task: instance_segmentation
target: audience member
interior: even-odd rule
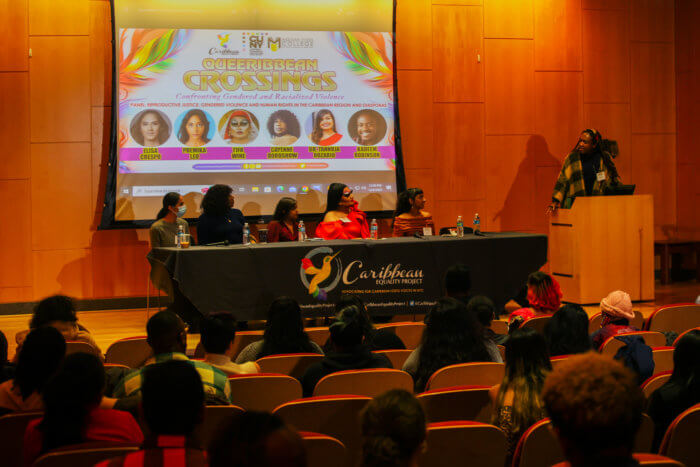
[[[230,403],[230,389],[226,373],[204,362],[188,359],[186,355],[186,333],[183,321],[173,312],[166,310],[154,314],[147,322],[147,340],[154,353],[154,357],[146,362],[146,367],[127,374],[116,386],[113,396],[117,398],[131,398],[131,401],[120,401],[117,406],[125,409],[133,407],[133,403],[138,401],[134,397],[140,395],[143,382],[143,376],[146,368],[154,363],[158,363],[173,360],[182,360],[193,366],[199,374],[208,403],[213,404]]]
[[[357,306],[352,305],[342,309],[336,318],[335,322],[329,326],[332,351],[328,352],[321,361],[313,364],[308,368],[301,380],[305,398],[311,396],[318,381],[325,376],[338,371],[357,369],[382,368],[392,368],[391,362],[383,355],[371,353],[369,346],[364,342],[364,335],[362,313]]]
[[[618,290],[612,292],[606,297],[601,300],[600,305],[602,316],[601,329],[597,331],[591,336],[595,348],[600,350],[604,342],[609,338],[616,335],[630,332],[639,331],[639,329],[630,325],[629,321],[634,317],[630,296],[625,292]]]
[[[110,441],[139,444],[143,443],[143,435],[139,426],[130,413],[117,410],[100,408],[105,384],[105,374],[103,364],[96,356],[86,353],[76,353],[67,356],[56,374],[48,382],[43,394],[45,410],[43,417],[30,422],[25,433],[23,458],[26,466],[30,464],[43,453],[66,446],[93,441]]]
[[[681,338],[674,351],[673,358],[673,371],[670,380],[652,394],[649,400],[647,412],[654,422],[655,432],[653,447],[653,452],[657,451],[667,428],[678,415],[695,404],[700,403],[700,330],[692,330]]]
[[[633,373],[609,357],[593,353],[571,356],[553,371],[546,379],[542,394],[542,399],[566,458],[573,467],[587,467],[594,466],[607,467],[634,466],[639,464],[631,457],[636,434],[640,425],[644,398]]]
[[[463,302],[449,297],[439,299],[438,303],[431,309],[425,320],[426,326],[419,346],[410,354],[402,368],[414,377],[416,393],[423,391],[429,379],[435,371],[449,365],[462,363],[496,361],[499,357],[490,354],[485,344],[483,328],[472,313],[468,313]]]
[[[524,321],[536,317],[550,315],[557,311],[561,304],[562,294],[558,282],[551,276],[541,271],[537,271],[528,275],[527,286],[528,290],[527,295],[527,300],[530,306],[526,308],[521,308],[511,313],[509,317],[509,324],[511,330],[519,328]]]
[[[289,427],[276,415],[263,412],[246,412],[236,415],[221,427],[216,438],[208,450],[210,467],[306,467],[306,453],[300,435]],[[338,459],[328,459],[329,465],[338,462]]]
[[[445,292],[446,296],[454,298],[463,302],[465,305],[469,302],[470,298],[471,279],[469,270],[466,265],[460,263],[449,266],[445,273],[444,284]]]
[[[552,368],[550,362],[544,337],[533,329],[526,328],[516,330],[510,335],[506,343],[505,375],[502,383],[491,388],[489,392],[493,408],[491,423],[499,427],[507,434],[507,462],[509,463],[519,439],[529,427],[546,416],[540,394],[546,377]]]
[[[14,377],[14,366],[8,360],[8,342],[6,337],[4,333],[0,330],[0,384],[11,379]]]
[[[588,331],[589,319],[587,314],[583,308],[577,304],[567,304],[556,311],[549,321],[545,324],[544,335],[547,342],[550,356],[568,355],[587,352],[592,349],[591,341]]]
[[[198,444],[193,434],[196,427],[204,418],[204,396],[203,383],[196,368],[184,361],[171,360],[146,367],[143,375],[142,400],[141,404],[143,417],[150,432],[143,445],[142,450],[99,463],[96,467],[117,467],[130,466],[196,467],[208,465],[205,451]]]
[[[220,313],[209,316],[202,321],[201,326],[201,342],[205,352],[205,362],[223,371],[228,375],[247,374],[260,372],[259,366],[254,362],[248,362],[240,364],[235,363],[231,360],[234,352],[233,344],[236,331],[236,319],[229,313]]]
[[[241,351],[235,361],[239,363],[254,361],[265,356],[271,355],[295,353],[323,353],[322,349],[315,343],[311,341],[305,331],[300,308],[296,300],[286,297],[279,297],[273,301],[269,309],[263,339],[248,345]]]
[[[6,381],[0,385],[0,415],[6,412],[39,410],[43,409],[43,402],[40,396],[49,378],[55,373],[64,357],[66,349],[65,340],[59,331],[53,327],[42,327],[30,331],[18,353],[17,362],[14,379]]]
[[[474,296],[467,304],[467,312],[473,314],[482,326],[484,333],[485,344],[490,354],[495,358],[494,362],[503,363],[502,357],[498,348],[498,344],[503,344],[508,336],[497,334],[491,329],[492,322],[495,316],[495,306],[489,298],[484,296]]]
[[[422,406],[412,394],[404,390],[394,389],[375,397],[365,406],[360,415],[363,440],[361,467],[409,467],[418,465],[418,456],[426,449],[426,420]]]

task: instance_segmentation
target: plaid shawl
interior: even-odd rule
[[[552,201],[558,201],[563,208],[570,208],[574,198],[578,196],[586,196],[582,163],[580,154],[574,151],[567,156],[555,185],[552,196]],[[598,171],[602,170],[606,176],[604,181],[595,181],[591,195],[602,195],[609,186],[614,184],[601,156]]]

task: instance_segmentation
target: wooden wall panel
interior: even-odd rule
[[[535,172],[535,182],[534,207],[532,217],[536,232],[545,234],[549,234],[549,218],[546,214],[546,208],[552,201],[552,192],[557,178],[561,170],[561,166],[550,166],[548,167],[536,167]]]
[[[534,68],[533,41],[525,40],[511,40],[489,39],[484,42],[487,57],[486,68],[486,134],[531,134],[534,129]]]
[[[483,25],[482,8],[475,6],[433,6],[433,46],[434,96],[436,102],[482,102],[484,94],[484,72],[482,64],[479,60],[479,55],[483,56],[483,41],[482,37]]]
[[[656,226],[666,226],[675,227],[676,221],[676,192],[674,186],[676,179],[675,135],[635,135],[632,141],[632,154],[634,154],[634,162],[632,166],[633,182],[637,184],[637,194],[652,194],[654,198],[654,221]]]
[[[70,142],[90,140],[90,88],[89,41],[87,36],[45,37],[31,37],[30,44],[33,50],[33,56],[30,66],[30,89],[31,135],[32,142]]]
[[[31,199],[32,225],[32,245],[34,250],[69,249],[87,248],[89,245],[90,229],[93,213],[91,179],[92,179],[90,143],[58,143],[54,144],[32,144],[31,153],[32,195]]]
[[[110,150],[109,146],[111,118],[111,107],[92,107],[92,128],[91,151],[91,178],[92,182],[91,197],[91,204],[94,208],[95,213],[101,214],[105,195],[105,189],[108,172],[109,158],[109,154]]]
[[[533,38],[534,21],[533,16],[533,0],[484,0],[484,38]]]
[[[397,2],[396,17],[397,68],[402,69],[429,69],[432,64],[432,48],[431,43],[432,39],[431,24],[431,7],[430,0],[401,0]]]
[[[585,102],[601,103],[617,103],[630,102],[630,75],[629,16],[626,11],[616,11],[588,10],[583,12],[583,53],[584,75],[584,96]]]
[[[674,49],[673,44],[659,43],[633,43],[632,48],[632,55],[631,64],[632,74],[635,78],[632,82],[632,133],[675,133],[676,127],[675,83],[674,64]]]
[[[88,35],[89,0],[29,0],[29,35]]]
[[[89,249],[61,249],[59,250],[33,251],[33,268],[34,274],[33,287],[35,300],[39,300],[47,296],[59,293],[68,295],[77,298],[92,298],[92,272],[91,253]]]
[[[630,6],[630,0],[582,0],[582,8],[586,9],[605,10],[629,10]]]
[[[110,106],[112,98],[112,31],[110,3],[105,1],[91,1],[89,5],[90,9],[89,33],[90,37],[90,65],[91,99],[91,106]]]
[[[583,94],[581,73],[575,72],[535,72],[535,132],[541,135],[546,139],[549,149],[556,157],[561,158],[565,157],[573,146],[582,129],[583,113]]]
[[[434,208],[435,192],[433,169],[408,169],[406,172],[406,178],[407,188],[412,188],[416,187],[421,188],[424,192],[424,196],[426,200],[426,205],[425,210],[431,213]]]
[[[100,247],[92,249],[93,291],[93,296],[97,298],[103,298],[133,296],[146,296],[146,282],[150,269],[146,256],[150,249],[148,245],[134,246],[115,244],[115,245]]]
[[[677,138],[678,144],[677,149],[678,163],[689,163],[698,158],[697,144],[695,134],[700,125],[700,115],[697,110],[700,103],[700,87],[694,80],[694,74],[691,72],[676,73],[677,94],[676,99],[677,133]]]
[[[633,154],[631,144],[631,113],[629,104],[584,104],[584,127],[597,129],[602,134],[604,138],[617,141],[620,155],[615,160],[616,167],[623,182],[628,183],[634,183],[631,170],[632,164],[636,164]]]
[[[432,5],[483,5],[483,0],[432,0]]]
[[[20,287],[0,288],[0,303],[6,303],[29,302],[33,301],[33,289],[30,285],[30,287]],[[29,321],[29,318],[26,320]]]
[[[700,217],[698,214],[698,205],[693,203],[696,201],[695,196],[697,187],[698,175],[700,175],[700,164],[679,164],[677,175],[677,225],[679,235],[685,238],[691,237],[695,234],[700,234]]]
[[[464,200],[454,201],[436,201],[433,215],[437,231],[443,227],[455,227],[457,216],[461,215],[465,226],[471,227],[473,218],[476,213],[480,213],[481,227],[482,231],[492,230],[486,215],[486,208],[484,200]]]
[[[2,0],[0,3],[0,45],[0,71],[24,71],[28,70],[28,0]]]
[[[29,150],[29,77],[27,72],[1,72],[0,77],[0,141],[4,141],[7,145],[0,157],[0,179],[17,179],[28,178],[30,169],[29,164],[30,159]]]
[[[0,197],[3,209],[1,214],[4,221],[0,225],[0,278],[0,287],[24,287],[32,285],[31,253],[31,238],[30,234],[32,230],[31,219],[30,186],[29,180],[1,180],[0,185]]]
[[[581,0],[538,0],[535,3],[534,20],[535,70],[558,71],[582,71],[582,29]]]
[[[406,168],[424,168],[431,167],[434,156],[432,106],[433,99],[432,95],[432,71],[414,71],[400,70],[397,76],[402,147],[404,158],[404,164]]]
[[[483,140],[483,104],[434,104],[433,109],[435,150],[436,155],[433,162],[434,177],[440,181],[435,188],[435,198],[439,200],[451,200],[480,199],[485,196],[483,179],[484,163]]]
[[[669,0],[635,0],[632,4],[631,14],[632,12],[632,40],[637,41],[658,41],[673,42],[674,38],[674,2]]]

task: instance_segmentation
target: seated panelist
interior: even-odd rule
[[[185,234],[189,234],[189,226],[187,221],[182,218],[186,212],[186,208],[183,197],[179,193],[173,192],[169,192],[163,197],[161,210],[157,213],[157,219],[150,227],[151,248],[166,247],[172,247],[176,246],[176,237],[179,231],[181,225]]]
[[[327,200],[327,207],[322,222],[319,223],[316,229],[316,236],[325,239],[344,239],[365,238],[369,238],[369,229],[366,214],[358,208],[358,203],[354,199],[352,194],[353,192],[347,185],[340,183],[333,183],[328,187]]]
[[[417,233],[423,234],[423,228],[428,227],[435,233],[435,227],[430,213],[423,210],[426,203],[423,190],[419,188],[410,188],[399,194],[393,221],[393,237],[411,236]]]
[[[232,189],[229,185],[217,184],[209,188],[202,201],[201,205],[203,213],[199,217],[197,232],[199,243],[203,245],[228,241],[229,244],[241,244],[243,240],[243,228],[245,221],[243,214],[240,210],[234,208],[234,198]]]
[[[273,215],[273,219],[268,225],[267,243],[294,241],[298,241],[298,230],[297,221],[298,217],[297,202],[292,198],[288,197],[284,197],[278,202]]]

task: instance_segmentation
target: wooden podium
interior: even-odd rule
[[[653,200],[651,195],[636,195],[632,196],[597,196],[576,198],[571,209],[560,209],[550,217],[549,252],[550,270],[561,286],[564,301],[585,304],[596,304],[613,290],[622,290],[630,294],[632,301],[654,300],[654,239]]]

